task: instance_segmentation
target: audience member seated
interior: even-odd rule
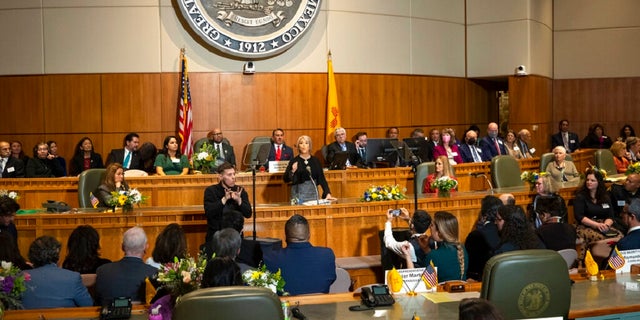
[[[602,125],[598,123],[593,123],[589,128],[588,133],[585,137],[580,143],[580,148],[585,148],[608,149],[611,147],[612,143],[611,139],[605,135],[604,129]]]
[[[207,244],[205,251],[208,257],[228,257],[236,262],[241,272],[251,269],[252,267],[246,264],[236,261],[237,257],[241,251],[241,246],[242,240],[240,235],[234,228],[225,228],[216,232],[211,242]]]
[[[122,250],[124,251],[125,257],[119,261],[106,264],[98,268],[96,274],[97,274],[95,290],[96,296],[96,304],[101,305],[109,303],[115,298],[120,297],[129,297],[132,301],[145,302],[145,279],[154,275],[158,269],[144,263],[143,258],[148,247],[147,237],[143,229],[139,227],[134,227],[127,230],[123,235]]]
[[[465,141],[458,148],[464,163],[477,163],[481,162],[490,161],[489,156],[484,154],[481,149],[477,144],[477,135],[476,131],[472,130],[468,130],[465,135]]]
[[[617,137],[617,141],[626,142],[626,140],[630,137],[636,137],[635,131],[631,125],[627,124],[626,124],[620,129],[620,133],[618,139]]]
[[[640,175],[633,173],[627,176],[623,185],[616,183],[611,185],[608,191],[613,206],[614,216],[614,227],[622,232],[623,234],[627,232],[627,227],[623,222],[623,217],[621,215],[626,205],[630,204],[630,201],[635,198],[640,198],[640,192],[638,192],[640,185]]]
[[[521,150],[519,146],[518,145],[516,135],[514,131],[510,129],[509,128],[505,137],[504,144],[509,155],[513,156],[514,158],[519,159],[523,158],[523,155]]]
[[[366,149],[367,145],[368,137],[366,132],[361,131],[356,133],[354,137],[354,143],[356,147],[356,149],[360,157],[360,165],[365,168],[372,167],[374,163],[368,162],[367,161],[367,156]]]
[[[492,257],[500,242],[500,235],[495,221],[497,214],[498,208],[503,205],[502,201],[494,196],[488,195],[483,198],[481,202],[481,209],[473,230],[467,236],[465,242],[465,247],[467,251],[469,259],[467,277],[481,281],[485,264]]]
[[[230,163],[235,169],[236,163],[235,153],[233,147],[225,141],[223,134],[220,128],[216,128],[210,133],[213,140],[209,142],[214,146],[214,148],[218,153],[216,161],[216,169],[224,162]]]
[[[435,165],[435,172],[429,175],[424,179],[423,188],[423,193],[436,193],[437,189],[432,187],[432,183],[438,179],[443,177],[447,177],[455,179],[452,169],[447,157],[443,155],[436,157],[434,167]]]
[[[517,144],[519,147],[523,158],[530,158],[534,157],[534,156],[536,149],[530,146],[531,140],[531,134],[527,129],[523,129],[518,132],[518,137]]]
[[[542,224],[536,231],[536,233],[547,249],[558,251],[565,249],[576,249],[576,234],[575,227],[563,221],[562,215],[564,210],[566,210],[564,202],[560,197],[553,198],[542,198],[538,200],[535,212]]]
[[[500,233],[500,244],[496,250],[495,254],[503,253],[517,250],[536,249],[545,249],[544,245],[540,240],[527,220],[521,207],[514,205],[506,205],[499,208],[496,218],[496,224]]]
[[[330,200],[335,199],[332,196],[321,165],[319,160],[311,154],[312,146],[311,137],[304,135],[298,138],[295,147],[298,151],[298,155],[290,161],[283,175],[284,182],[292,185],[291,190],[290,199],[292,204],[301,204],[307,201],[314,200],[318,200],[318,193],[317,186],[321,186],[323,192],[320,198]],[[336,132],[341,129],[339,127]]]
[[[63,176],[63,169],[58,161],[54,160],[54,156],[49,154],[49,149],[46,142],[40,142],[34,146],[34,158],[28,161],[26,167],[26,178],[38,178],[61,177]]]
[[[94,168],[104,168],[103,160],[99,153],[95,152],[94,147],[92,141],[89,137],[84,137],[80,139],[75,148],[74,155],[70,162],[70,175],[75,176],[79,175],[83,171]]]
[[[555,182],[561,183],[566,182],[575,182],[580,180],[580,174],[572,161],[566,160],[566,149],[562,146],[556,146],[553,150],[554,157],[554,161],[548,163],[545,172],[549,173]]]
[[[432,263],[438,270],[438,281],[441,282],[453,280],[467,280],[468,258],[466,250],[463,245],[459,242],[458,233],[459,231],[457,218],[451,213],[443,211],[439,211],[435,213],[431,229],[430,245],[426,247],[426,257],[423,264],[428,265]],[[409,269],[414,268],[413,263],[409,257],[408,250],[409,246],[405,245],[403,248]]]
[[[10,144],[11,148],[11,156],[17,159],[21,160],[25,167],[30,159],[29,156],[27,156],[23,150],[23,147],[21,142],[16,140],[13,141],[12,140]]]
[[[157,237],[154,248],[152,252],[152,256],[147,259],[146,263],[156,268],[160,268],[162,264],[173,262],[175,257],[181,259],[185,257],[187,252],[187,242],[185,234],[181,226],[176,223],[171,223],[165,227]]]
[[[401,214],[399,218],[406,221],[409,225],[411,234],[411,240],[399,242],[393,237],[392,222],[395,217],[392,213],[393,209],[389,209],[386,214],[387,220],[384,229],[384,239],[385,247],[401,257],[405,257],[402,248],[404,245],[408,245],[410,248],[409,252],[411,260],[416,268],[425,267],[424,263],[426,258],[426,254],[422,248],[428,248],[428,236],[426,232],[431,224],[431,217],[425,210],[416,210],[411,218],[407,209],[400,207]]]
[[[578,259],[583,261],[586,253],[586,250],[593,242],[605,239],[610,236],[620,235],[620,232],[612,226],[614,222],[613,209],[613,205],[609,196],[606,190],[602,174],[597,168],[587,168],[585,180],[583,184],[576,193],[574,201],[574,214],[577,225],[576,231],[578,239],[582,239],[583,244],[578,253]]]
[[[579,138],[577,134],[569,131],[569,123],[567,119],[562,119],[559,123],[559,132],[551,136],[551,147],[554,148],[558,146],[563,146],[567,153],[571,153],[575,151],[580,147],[579,142],[580,142]]]
[[[628,228],[627,234],[617,243],[618,250],[633,250],[640,249],[640,199],[634,198],[628,206],[626,212],[622,212],[622,219]]]
[[[22,256],[20,252],[16,241],[10,233],[4,232],[0,232],[0,243],[3,243],[0,247],[0,261],[11,262],[15,266],[22,270],[26,270],[33,268],[26,261]]]
[[[123,149],[112,149],[107,158],[106,164],[117,163],[121,164],[124,170],[133,169],[142,169],[138,152],[139,141],[139,134],[132,132],[127,134],[123,140]]]
[[[9,143],[5,141],[0,141],[0,178],[25,178],[25,167],[23,162],[19,159],[11,156],[11,148]]]
[[[139,154],[141,170],[145,171],[149,175],[154,175],[156,172],[156,168],[154,165],[155,161],[158,151],[156,147],[153,143],[149,142],[145,142],[140,146],[139,150]]]
[[[441,138],[441,143],[433,149],[433,155],[434,159],[438,158],[439,156],[443,156],[447,157],[449,163],[452,165],[463,163],[463,160],[459,152],[458,147],[455,141],[455,133],[452,128],[442,129]]]
[[[62,176],[67,176],[67,169],[66,160],[62,157],[59,156],[58,151],[58,145],[56,141],[50,140],[47,143],[49,149],[49,153],[53,158],[53,160],[58,162],[60,167],[62,168]]]
[[[327,146],[326,164],[330,165],[334,161],[336,153],[344,152],[348,152],[348,157],[346,165],[347,167],[359,165],[358,164],[361,160],[359,155],[354,144],[346,140],[346,131],[343,127],[338,127],[334,133],[335,141]],[[301,139],[299,137],[298,141]]]
[[[81,274],[95,274],[98,267],[104,264],[112,262],[111,260],[100,257],[100,238],[96,229],[89,225],[83,225],[75,228],[70,235],[67,242],[67,255],[64,260],[62,266],[65,269],[77,272]]]
[[[156,173],[161,176],[170,175],[185,175],[189,173],[190,164],[186,155],[181,154],[180,149],[180,144],[175,136],[168,136],[164,139],[163,148],[157,156],[153,165],[156,167]]]
[[[14,223],[15,216],[17,211],[20,210],[20,206],[15,200],[11,198],[7,195],[2,195],[0,198],[0,233],[7,233],[11,235],[17,243],[18,233],[17,229]]]
[[[94,194],[99,201],[98,207],[110,207],[109,203],[111,200],[112,196],[111,192],[118,191],[116,192],[129,190],[129,186],[124,179],[124,169],[120,163],[114,162],[107,166],[104,178],[102,182],[98,187],[94,193]]]
[[[489,301],[485,299],[479,298],[465,298],[460,301],[459,308],[459,320],[503,320],[504,318],[496,307]]]
[[[619,141],[615,141],[611,146],[610,150],[613,155],[613,159],[618,173],[625,173],[630,163],[629,158],[632,156],[627,152],[626,147],[626,143]]]
[[[282,276],[286,283],[284,290],[292,295],[296,295],[312,293],[328,293],[331,285],[336,279],[336,273],[335,256],[332,249],[324,247],[316,247],[310,244],[309,240],[310,236],[309,224],[306,218],[299,214],[295,214],[285,223],[285,230],[287,246],[282,249],[265,252],[264,261],[267,268],[272,272],[277,272],[280,268]]]
[[[226,256],[218,257],[209,260],[203,274],[203,278],[200,287],[205,288],[227,286],[241,286],[244,284],[242,278],[241,269],[231,257]],[[251,307],[250,305],[246,307]]]
[[[637,137],[630,137],[625,141],[626,145],[627,151],[628,152],[630,157],[629,159],[631,163],[639,162],[640,158],[640,145],[639,141]]]
[[[260,165],[264,166],[265,168],[269,168],[268,161],[287,161],[293,159],[294,155],[292,148],[286,145],[284,140],[285,134],[283,129],[277,128],[272,131],[271,143],[267,144],[263,144],[258,152]]]
[[[243,236],[244,218],[240,212],[233,210],[223,214],[221,225],[222,229],[227,228],[231,228],[237,231],[241,238],[240,252],[235,259],[238,264],[242,267],[242,263],[251,267],[258,268],[263,259],[263,252],[259,241]]]
[[[398,167],[409,166],[414,163],[417,159],[409,147],[404,140],[399,140],[399,131],[398,127],[389,127],[386,132],[386,138],[391,139],[390,143],[394,150],[389,154],[386,157],[391,167]],[[364,162],[364,159],[360,160]]]
[[[538,211],[537,204],[542,199],[558,199],[558,216],[562,222],[567,222],[567,210],[565,201],[557,192],[557,187],[555,182],[547,175],[540,175],[535,184],[535,189],[537,193],[534,197],[533,202],[526,207],[529,215],[529,219],[535,228],[542,226],[542,221],[536,213]]]
[[[498,124],[493,122],[488,124],[487,131],[487,136],[483,137],[480,142],[480,146],[484,153],[490,156],[491,159],[497,155],[507,155],[509,154],[504,144],[504,142],[498,135]]]
[[[48,236],[40,236],[30,245],[29,252],[29,260],[33,263],[34,269],[29,271],[30,279],[26,285],[26,290],[23,294],[22,299],[22,305],[26,309],[77,307],[91,306],[93,301],[87,289],[83,284],[80,273],[60,268],[56,265],[59,259],[61,244],[55,238]]]

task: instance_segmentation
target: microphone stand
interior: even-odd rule
[[[316,204],[319,205],[320,203],[319,198],[319,194],[317,189],[317,185],[312,176],[311,172],[311,168],[312,167],[308,166],[306,168],[309,175],[311,181],[314,187],[315,192],[316,196]]]
[[[489,178],[483,173],[480,173],[472,172],[468,174],[476,178],[479,177],[483,177],[488,184],[490,188],[489,190],[491,195],[495,194],[494,193],[494,190],[491,182]]]
[[[413,174],[414,184],[414,212],[418,210],[418,194],[420,186],[418,186],[417,179],[417,167],[420,163],[419,159],[418,161],[412,161],[411,170]]]
[[[251,168],[252,172],[252,207],[253,215],[252,213],[253,219],[253,240],[256,241],[256,187],[256,168],[258,165],[259,161],[255,158],[252,162]]]

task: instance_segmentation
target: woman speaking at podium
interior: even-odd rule
[[[298,151],[298,155],[290,161],[283,176],[284,182],[292,184],[290,198],[292,204],[301,204],[307,201],[314,201],[318,200],[318,193],[317,186],[322,186],[322,199],[335,200],[331,195],[329,187],[324,175],[323,169],[318,158],[312,156],[310,152],[312,146],[311,137],[302,134],[297,140],[295,147]]]

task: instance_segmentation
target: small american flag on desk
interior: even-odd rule
[[[436,287],[438,283],[437,274],[432,261],[430,263],[425,269],[421,277],[428,289],[430,289]]]
[[[617,270],[621,268],[625,265],[625,260],[618,249],[617,250],[617,246],[615,246],[609,258],[608,264],[615,270]]]

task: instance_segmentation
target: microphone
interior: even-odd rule
[[[314,187],[315,192],[316,196],[316,204],[318,205],[320,204],[319,200],[319,196],[316,183],[313,178],[312,176],[312,172],[310,166],[306,166],[306,169],[309,175],[311,181]]]
[[[495,193],[494,192],[492,184],[490,180],[487,176],[487,175],[482,172],[470,172],[469,175],[475,178],[482,177],[483,177],[488,184],[490,188],[489,190],[491,195],[492,194]]]

